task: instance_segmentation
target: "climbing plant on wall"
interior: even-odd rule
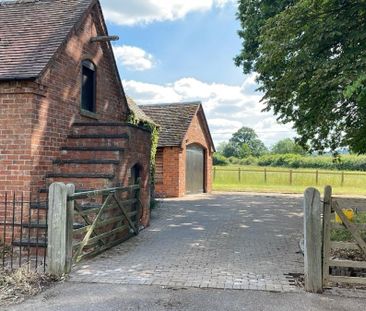
[[[150,131],[151,133],[151,143],[150,164],[151,184],[154,185],[155,183],[155,169],[156,155],[159,137],[158,126],[153,123],[141,119],[137,117],[135,113],[131,110],[127,120],[128,123],[133,125],[137,125],[142,127]]]

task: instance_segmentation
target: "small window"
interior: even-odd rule
[[[137,164],[136,164],[131,168],[130,175],[131,173],[130,180],[130,184],[136,184],[141,176],[140,177],[141,170],[139,165]]]
[[[82,62],[82,78],[81,101],[81,108],[84,110],[95,113],[96,111],[95,98],[96,80],[96,76],[95,65],[90,61],[87,60]]]

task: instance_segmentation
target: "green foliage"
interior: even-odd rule
[[[300,136],[299,143],[304,146],[309,144],[312,150],[323,151],[327,149],[335,150],[341,146],[350,146],[351,150],[360,153],[366,153],[366,59],[365,55],[366,45],[366,32],[361,30],[366,29],[366,0],[334,1],[320,0],[239,0],[238,15],[242,28],[239,34],[243,41],[243,49],[235,59],[236,65],[241,66],[245,73],[257,72],[260,90],[264,92],[264,101],[267,111],[272,110],[284,124],[291,122]]]
[[[348,229],[342,228],[338,229],[332,229],[331,232],[331,240],[334,241],[352,241],[353,237],[351,233]],[[357,224],[366,224],[366,213],[364,212],[357,212],[359,213],[355,213],[353,221]],[[366,230],[360,230],[361,235],[365,240],[366,238]]]
[[[254,130],[250,128],[246,127],[241,127],[238,131],[234,133],[229,141],[226,145],[222,145],[223,149],[223,155],[227,157],[234,157],[241,158],[251,156],[260,156],[268,151],[264,144],[258,137]]]
[[[135,114],[131,111],[128,117],[127,122],[134,125],[138,125],[149,130],[151,133],[151,145],[150,160],[150,164],[151,184],[154,185],[155,183],[155,175],[156,155],[159,137],[159,134],[158,127],[154,124],[147,122],[148,121],[138,119]]]
[[[262,28],[268,19],[276,15],[285,9],[288,5],[292,4],[295,0],[244,0],[239,0],[238,3],[239,3],[237,17],[241,23],[241,30],[238,31],[238,35],[243,39],[241,53],[235,57],[235,65],[243,67],[243,73],[251,73],[255,68],[255,63],[259,55],[260,37]]]
[[[336,158],[328,155],[318,156],[306,156],[298,154],[266,154],[260,157],[255,157],[251,156],[240,159],[241,158],[232,157],[226,158],[218,152],[214,156],[214,165],[225,165],[229,164],[236,165],[253,165],[278,167],[291,168],[305,168],[350,171],[366,171],[366,156],[356,155],[343,155]]]
[[[290,138],[286,138],[279,141],[272,147],[271,152],[275,154],[299,154],[303,155],[307,153],[306,152],[303,147],[302,147],[291,139]]]
[[[296,154],[270,154],[262,156],[258,160],[258,165],[263,166],[283,167],[292,168],[312,168],[317,169],[340,170],[366,171],[366,156],[348,155],[339,156],[338,160],[336,160],[331,156],[303,156]]]
[[[216,152],[213,155],[213,165],[220,166],[228,165],[229,163],[228,159],[220,153]]]

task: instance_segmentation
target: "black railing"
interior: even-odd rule
[[[6,192],[0,194],[0,265],[5,269],[14,269],[25,266],[32,270],[46,270],[47,238],[47,227],[48,201],[35,201],[29,196],[26,197],[23,193]]]

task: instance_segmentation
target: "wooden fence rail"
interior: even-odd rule
[[[266,168],[260,169],[249,169],[241,167],[231,169],[219,168],[215,166],[213,169],[213,181],[215,182],[222,173],[237,173],[237,182],[242,182],[246,174],[253,174],[253,173],[261,175],[263,178],[263,182],[266,183],[270,182],[270,178],[271,174],[288,174],[288,184],[293,186],[294,182],[294,178],[298,175],[312,175],[314,179],[314,185],[319,185],[319,181],[321,176],[338,176],[340,186],[344,186],[347,176],[360,176],[365,177],[365,183],[366,181],[366,173],[349,172],[343,171],[339,171],[303,170],[291,170],[293,169],[285,170],[279,170]]]

